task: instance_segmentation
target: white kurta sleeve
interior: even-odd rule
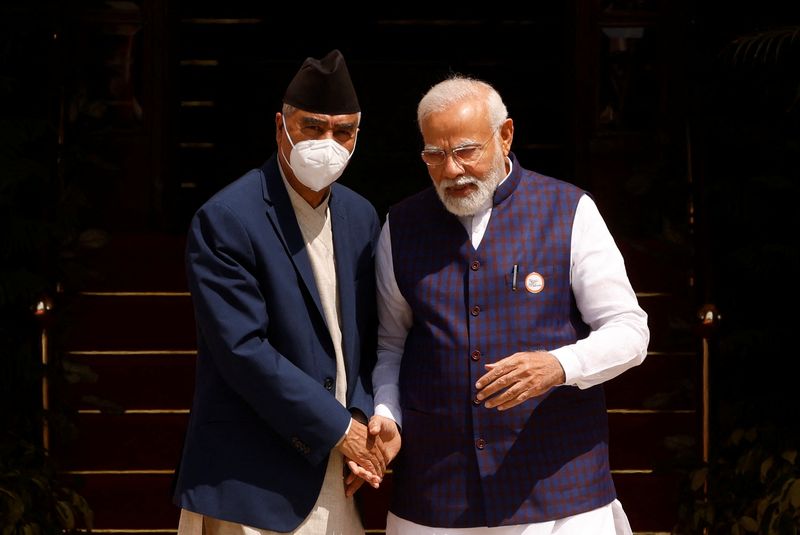
[[[398,382],[401,362],[406,338],[412,324],[412,312],[408,303],[402,295],[396,283],[393,266],[388,216],[379,239],[376,257],[377,302],[379,323],[378,336],[377,362],[372,374],[375,408],[375,414],[391,418],[401,427],[402,419]]]
[[[646,356],[649,339],[649,330],[647,326],[647,315],[639,305],[627,276],[623,258],[593,200],[585,195],[579,201],[574,219],[571,246],[571,284],[578,308],[584,321],[591,329],[589,336],[573,344],[550,351],[560,362],[566,374],[565,384],[586,388],[602,383],[643,362]]]

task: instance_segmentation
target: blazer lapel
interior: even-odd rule
[[[280,238],[300,277],[304,283],[316,307],[323,322],[327,325],[316,283],[310,261],[300,229],[288,194],[277,166],[277,160],[274,154],[262,167],[262,185],[264,198],[266,205],[266,214],[277,234]]]
[[[347,374],[350,380],[352,367],[350,351],[354,346],[354,337],[356,332],[354,324],[355,314],[355,295],[353,265],[352,259],[353,253],[350,241],[350,234],[347,227],[346,209],[335,194],[336,190],[336,183],[331,190],[330,209],[336,268],[342,330],[343,352],[345,358]]]

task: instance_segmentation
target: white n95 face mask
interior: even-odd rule
[[[352,153],[332,139],[312,140],[301,141],[295,144],[290,137],[284,121],[284,128],[292,148],[288,162],[298,180],[305,186],[314,191],[319,191],[327,187],[339,178],[347,166]]]

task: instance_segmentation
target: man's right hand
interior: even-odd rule
[[[369,432],[372,437],[379,438],[378,447],[382,452],[387,465],[395,458],[399,451],[401,446],[401,436],[396,422],[389,418],[375,414],[370,420],[368,426]]]
[[[384,448],[378,447],[375,438],[369,434],[367,426],[353,419],[347,434],[337,449],[346,457],[359,465],[353,467],[353,463],[349,463],[352,472],[369,483],[375,488],[379,487],[386,469],[388,462],[385,457]]]

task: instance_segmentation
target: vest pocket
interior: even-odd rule
[[[531,264],[519,264],[517,270],[516,290],[510,291],[510,303],[513,328],[512,337],[518,344],[516,351],[550,350],[563,344],[556,340],[563,339],[565,327],[570,326],[570,310],[572,299],[569,282],[569,270],[559,265],[538,266]],[[509,289],[513,287],[513,272],[507,275]]]

